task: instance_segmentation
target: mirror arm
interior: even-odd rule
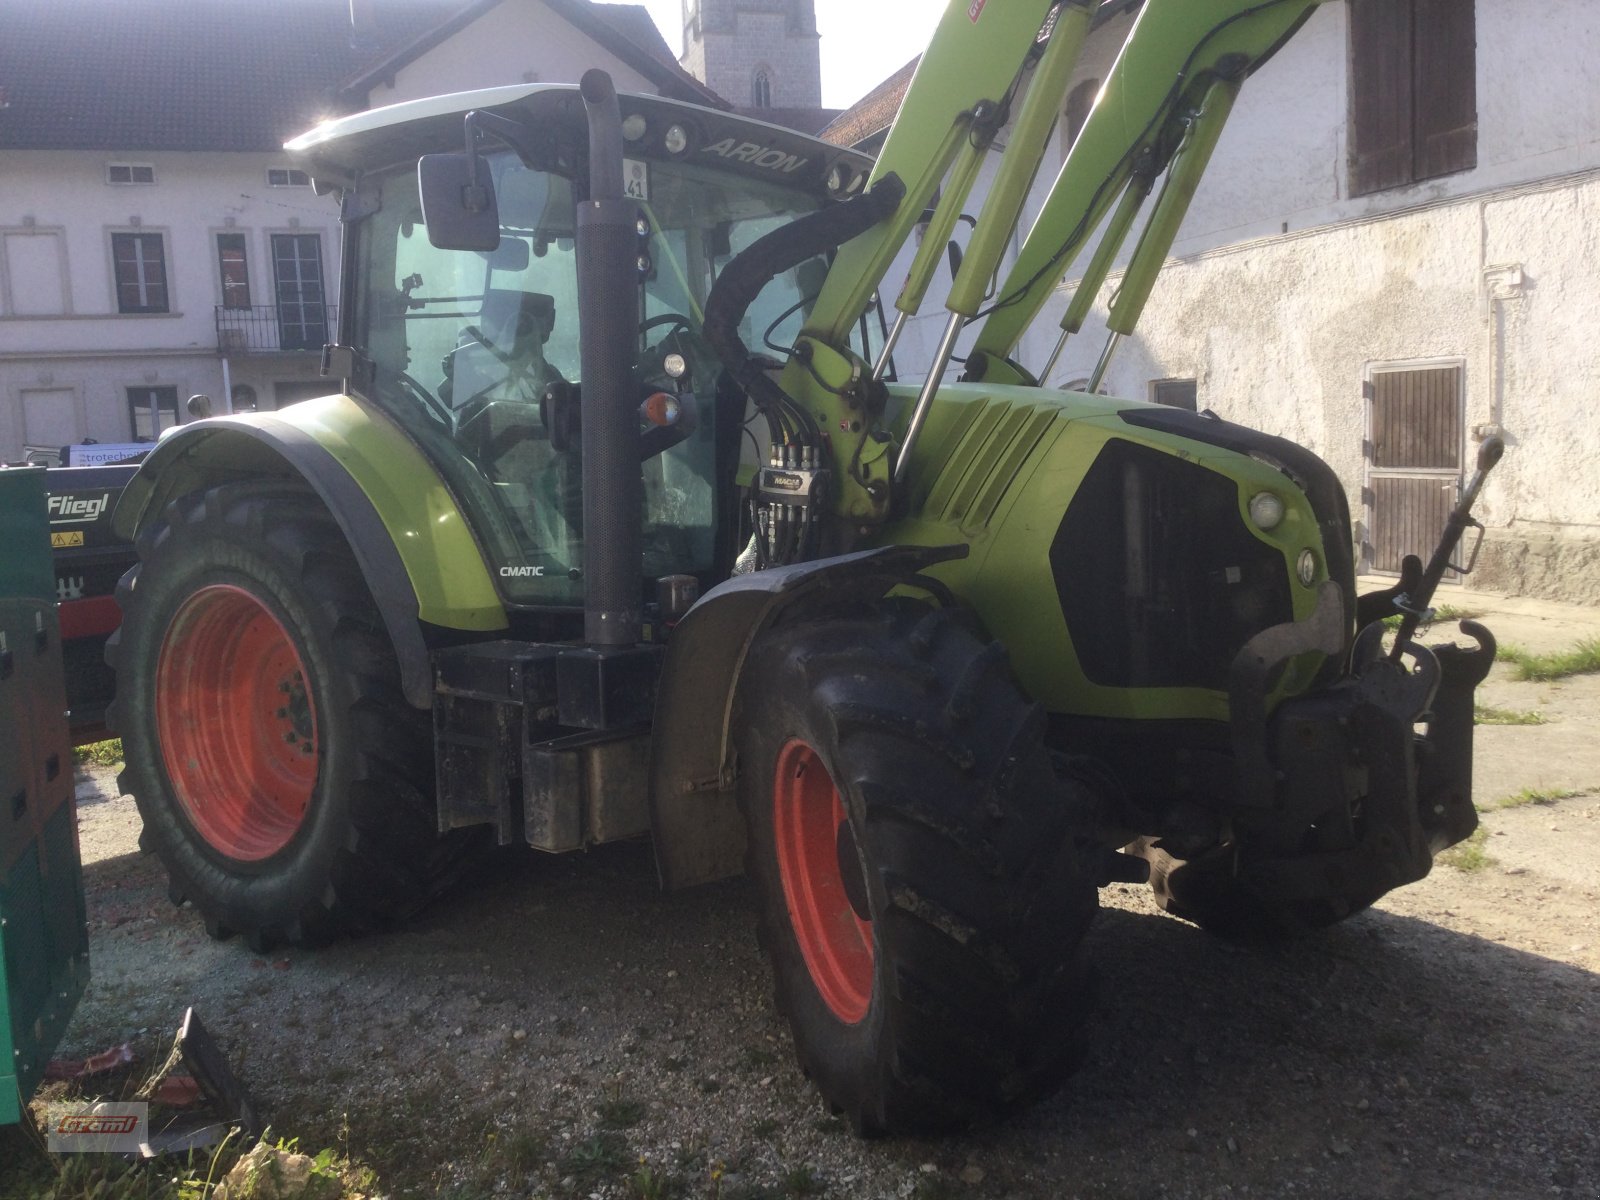
[[[478,186],[479,145],[483,135],[493,136],[517,154],[523,166],[530,170],[542,169],[541,157],[529,139],[529,131],[519,122],[487,110],[474,110],[467,113],[463,120],[466,150],[472,162],[472,186]]]

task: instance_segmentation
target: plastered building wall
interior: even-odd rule
[[[316,354],[229,355],[227,390],[214,313],[223,298],[215,235],[226,232],[245,236],[251,303],[273,304],[272,234],[316,235],[321,242],[325,286],[330,303],[337,292],[339,239],[336,204],[305,187],[270,187],[266,170],[290,165],[282,155],[55,151],[8,151],[0,181],[0,335],[0,459],[17,459],[24,444],[58,444],[90,438],[109,443],[131,438],[126,388],[175,386],[180,404],[197,391],[211,395],[219,408],[234,385],[254,388],[262,407],[270,407],[280,385],[309,387],[320,382]],[[159,233],[163,237],[169,313],[119,314],[112,271],[112,232]],[[108,162],[147,164],[155,169],[154,185],[107,184]]]
[[[452,92],[528,82],[576,83],[590,67],[609,71],[619,91],[652,94],[660,90],[634,69],[551,12],[541,0],[514,0],[491,9],[460,34],[444,41],[399,70],[391,83],[381,83],[367,95],[370,108]]]

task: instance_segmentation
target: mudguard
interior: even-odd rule
[[[473,633],[507,628],[507,618],[471,529],[438,475],[420,451],[385,415],[351,397],[336,395],[297,404],[275,413],[214,418],[185,425],[158,443],[124,491],[114,517],[115,532],[131,541],[178,496],[222,483],[253,478],[301,479],[318,494],[346,537],[395,647],[407,701],[419,708],[431,707],[431,669],[421,623]]]
[[[928,567],[967,555],[966,544],[940,547],[890,546],[736,576],[705,594],[673,631],[657,692],[650,773],[650,810],[658,870],[664,888],[677,889],[739,874],[743,868],[745,830],[736,795],[737,767],[732,755],[732,727],[743,669],[750,648],[763,631],[800,606],[878,599]]]

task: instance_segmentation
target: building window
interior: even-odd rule
[[[1197,411],[1197,381],[1193,379],[1167,379],[1152,381],[1150,385],[1150,398],[1155,403],[1192,412]]]
[[[282,168],[267,168],[267,181],[270,187],[305,187],[310,186],[311,181],[308,173],[302,170]]]
[[[128,387],[127,394],[133,441],[154,441],[163,430],[179,424],[177,388],[173,386],[147,387]]]
[[[1475,0],[1352,0],[1350,7],[1351,99],[1351,195],[1363,195],[1475,168],[1477,144]]]
[[[155,183],[155,171],[152,164],[119,163],[108,163],[105,171],[108,184],[125,185],[150,185]]]
[[[275,295],[280,349],[286,351],[319,351],[328,340],[328,316],[323,283],[320,236],[315,234],[274,234],[272,240]]]
[[[56,231],[28,227],[0,232],[0,311],[15,316],[45,316],[66,314],[69,310],[63,237]]]
[[[1067,150],[1075,142],[1085,123],[1100,89],[1100,81],[1096,79],[1088,79],[1073,87],[1068,95],[1064,111],[1064,118]]]
[[[772,104],[772,92],[770,75],[766,69],[759,69],[754,73],[753,84],[753,105],[758,108],[770,108]]]
[[[162,235],[154,233],[116,233],[111,236],[118,307],[120,313],[164,313],[170,311]]]
[[[222,291],[222,307],[226,309],[247,309],[251,306],[245,235],[234,233],[217,234],[217,243]]]

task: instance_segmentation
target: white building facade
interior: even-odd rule
[[[199,8],[148,0],[10,0],[0,11],[0,461],[45,460],[68,444],[143,442],[187,418],[186,399],[207,394],[215,411],[269,410],[328,390],[320,369],[323,345],[335,340],[341,242],[337,200],[317,194],[277,147],[324,116],[429,95],[525,81],[575,82],[590,66],[609,70],[621,89],[727,107],[679,66],[642,7],[575,0],[287,0],[249,7],[218,0]],[[134,42],[150,50],[135,69],[125,51]]]
[[[320,354],[336,319],[339,242],[336,205],[315,196],[303,174],[293,170],[281,154],[131,153],[32,150],[6,153],[0,206],[0,459],[15,460],[28,452],[88,441],[120,443],[149,439],[179,419],[189,395],[208,394],[217,408],[269,409],[326,389],[319,372]]]

